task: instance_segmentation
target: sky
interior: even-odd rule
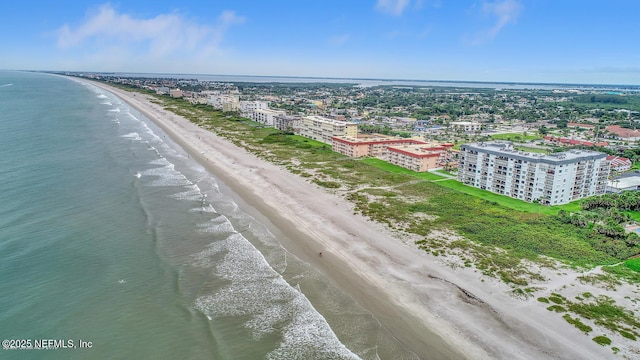
[[[268,0],[219,0],[197,1],[133,0],[108,2],[88,0],[29,1],[4,1],[0,9],[0,69],[75,71],[327,77],[435,80],[640,85],[640,0]]]

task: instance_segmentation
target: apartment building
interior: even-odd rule
[[[357,137],[357,124],[353,123],[335,120],[319,116],[313,115],[303,117],[300,123],[299,135],[309,138],[328,144],[332,145],[332,137],[341,136]]]
[[[632,165],[633,165],[631,160],[627,158],[611,155],[606,158],[610,163],[612,173],[620,173],[625,172],[631,170]]]
[[[239,95],[235,94],[225,94],[215,93],[209,96],[209,104],[213,106],[214,108],[219,109],[225,111],[236,111],[240,110],[240,106]]]
[[[241,116],[249,118],[251,118],[252,114],[257,110],[264,109],[268,109],[268,103],[264,101],[239,101],[240,110],[241,112]]]
[[[387,146],[384,155],[384,160],[396,165],[418,172],[423,172],[443,167],[448,162],[452,160],[450,151],[454,144],[424,143],[419,144],[408,144]]]
[[[249,117],[257,122],[261,123],[265,125],[273,127],[275,123],[275,116],[285,115],[287,113],[283,110],[262,109],[258,109],[253,111]]]
[[[480,131],[482,128],[482,124],[477,122],[459,121],[457,122],[452,122],[449,124],[451,129],[462,132],[469,133],[477,131]]]
[[[462,145],[459,156],[458,180],[465,184],[526,201],[531,202],[537,201],[546,205],[564,204],[585,197],[605,193],[611,163],[606,160],[607,155],[599,152],[582,150],[575,150],[547,155],[516,151],[511,142],[490,142],[488,143],[474,143]]]
[[[297,115],[288,115],[283,114],[274,116],[274,127],[280,130],[294,132],[299,133],[301,117]]]
[[[387,146],[409,144],[424,144],[424,142],[419,140],[413,139],[400,138],[379,134],[358,134],[354,137],[350,136],[336,136],[332,138],[332,146],[334,151],[353,158],[369,156],[370,157],[378,157],[382,158],[387,147]]]

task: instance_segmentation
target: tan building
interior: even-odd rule
[[[299,135],[309,138],[328,144],[332,144],[332,137],[341,136],[357,137],[357,124],[353,123],[329,119],[324,117],[312,115],[314,116],[307,116],[302,118],[300,124]]]
[[[451,160],[451,148],[455,145],[451,144],[427,143],[418,144],[389,146],[386,149],[384,159],[393,164],[418,172],[423,172],[443,167],[447,163]]]
[[[369,156],[382,158],[387,147],[387,146],[409,144],[415,144],[424,143],[423,141],[412,139],[400,138],[378,134],[357,134],[357,137],[347,136],[337,136],[332,138],[332,146],[334,151],[353,158]]]
[[[239,96],[235,94],[223,94],[215,93],[209,96],[209,104],[213,106],[214,108],[219,109],[223,111],[236,111],[240,110],[240,105]]]

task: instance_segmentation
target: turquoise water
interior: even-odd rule
[[[91,349],[23,350],[0,350],[0,358],[40,359],[131,358],[177,359],[332,359],[412,357],[371,316],[314,269],[284,251],[269,229],[247,214],[220,188],[217,180],[136,111],[111,94],[78,80],[37,73],[0,72],[0,281],[0,339],[57,339],[92,342]]]

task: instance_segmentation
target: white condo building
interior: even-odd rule
[[[357,137],[357,124],[349,122],[341,121],[313,115],[314,116],[306,116],[301,119],[299,131],[300,135],[309,138],[328,144],[332,144],[332,137],[339,136],[344,136]]]
[[[273,127],[275,123],[275,117],[284,115],[287,113],[283,110],[259,109],[253,112],[250,118],[256,121],[265,125]]]
[[[450,127],[455,130],[462,131],[468,133],[476,131],[480,131],[482,128],[482,124],[477,122],[457,121],[459,122],[452,122],[450,123]]]
[[[563,204],[585,197],[605,193],[611,163],[606,160],[607,155],[603,153],[583,150],[573,150],[549,155],[516,151],[510,142],[490,142],[463,144],[460,149],[459,158],[458,180],[465,184],[526,201],[531,202],[538,201],[542,204],[549,205]]]
[[[240,106],[241,116],[249,118],[252,118],[252,114],[257,110],[262,109],[268,109],[268,103],[264,101],[240,101],[239,104]]]

